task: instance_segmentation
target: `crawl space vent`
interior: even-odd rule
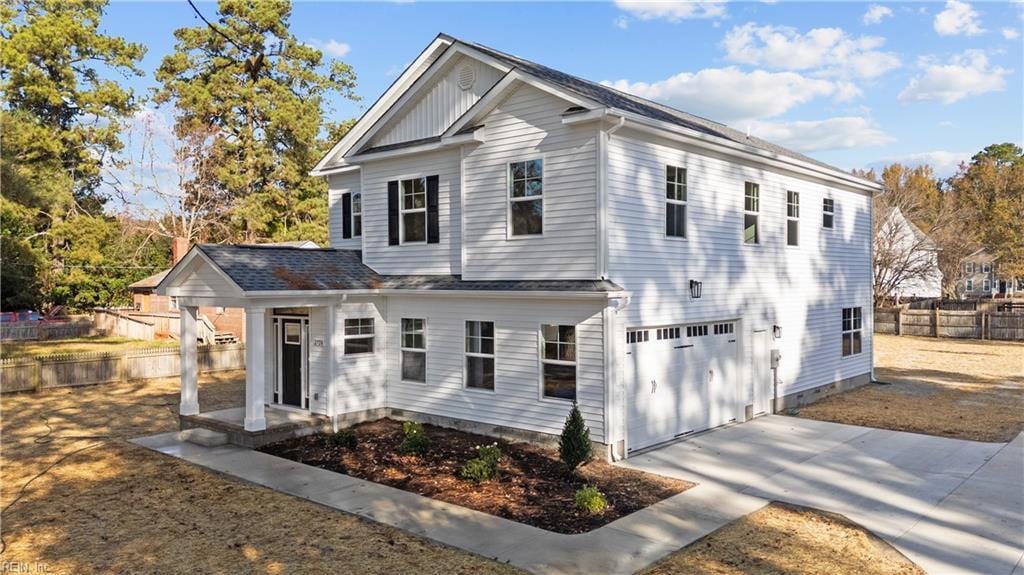
[[[473,87],[476,79],[476,75],[475,68],[470,65],[464,65],[459,69],[458,76],[458,85],[461,90],[468,90]]]

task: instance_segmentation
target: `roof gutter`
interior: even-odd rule
[[[457,147],[469,143],[481,143],[486,141],[484,127],[479,127],[471,132],[443,137],[438,141],[419,145],[377,152],[365,153],[346,157],[347,167],[358,169],[359,165],[366,162],[446,149]]]
[[[426,289],[421,290],[392,288],[378,288],[376,289],[360,289],[346,290],[342,289],[326,290],[269,290],[244,292],[244,297],[295,297],[324,296],[394,296],[398,295],[431,296],[485,297],[489,298],[502,297],[513,297],[519,299],[540,299],[551,298],[601,300],[629,297],[629,292],[624,291],[604,292],[550,291],[479,290],[460,290]]]

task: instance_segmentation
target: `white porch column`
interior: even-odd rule
[[[244,427],[246,431],[260,431],[266,429],[265,410],[265,378],[266,346],[264,329],[266,312],[264,308],[247,307],[245,320],[247,337],[246,342],[246,381]]]
[[[181,306],[180,311],[179,339],[180,343],[180,376],[181,384],[179,414],[184,415],[195,415],[199,414],[198,391],[197,331],[198,308],[194,306]]]

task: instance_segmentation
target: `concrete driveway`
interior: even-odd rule
[[[1024,575],[1024,433],[1008,444],[982,443],[779,416],[766,416],[741,425],[724,428],[626,459],[623,465],[706,484],[711,483],[748,495],[793,503],[843,514],[885,539],[931,574],[967,573]]]

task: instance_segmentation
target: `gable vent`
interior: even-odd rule
[[[460,89],[466,91],[473,87],[476,79],[476,72],[474,67],[468,64],[461,67],[458,72],[458,85]]]

